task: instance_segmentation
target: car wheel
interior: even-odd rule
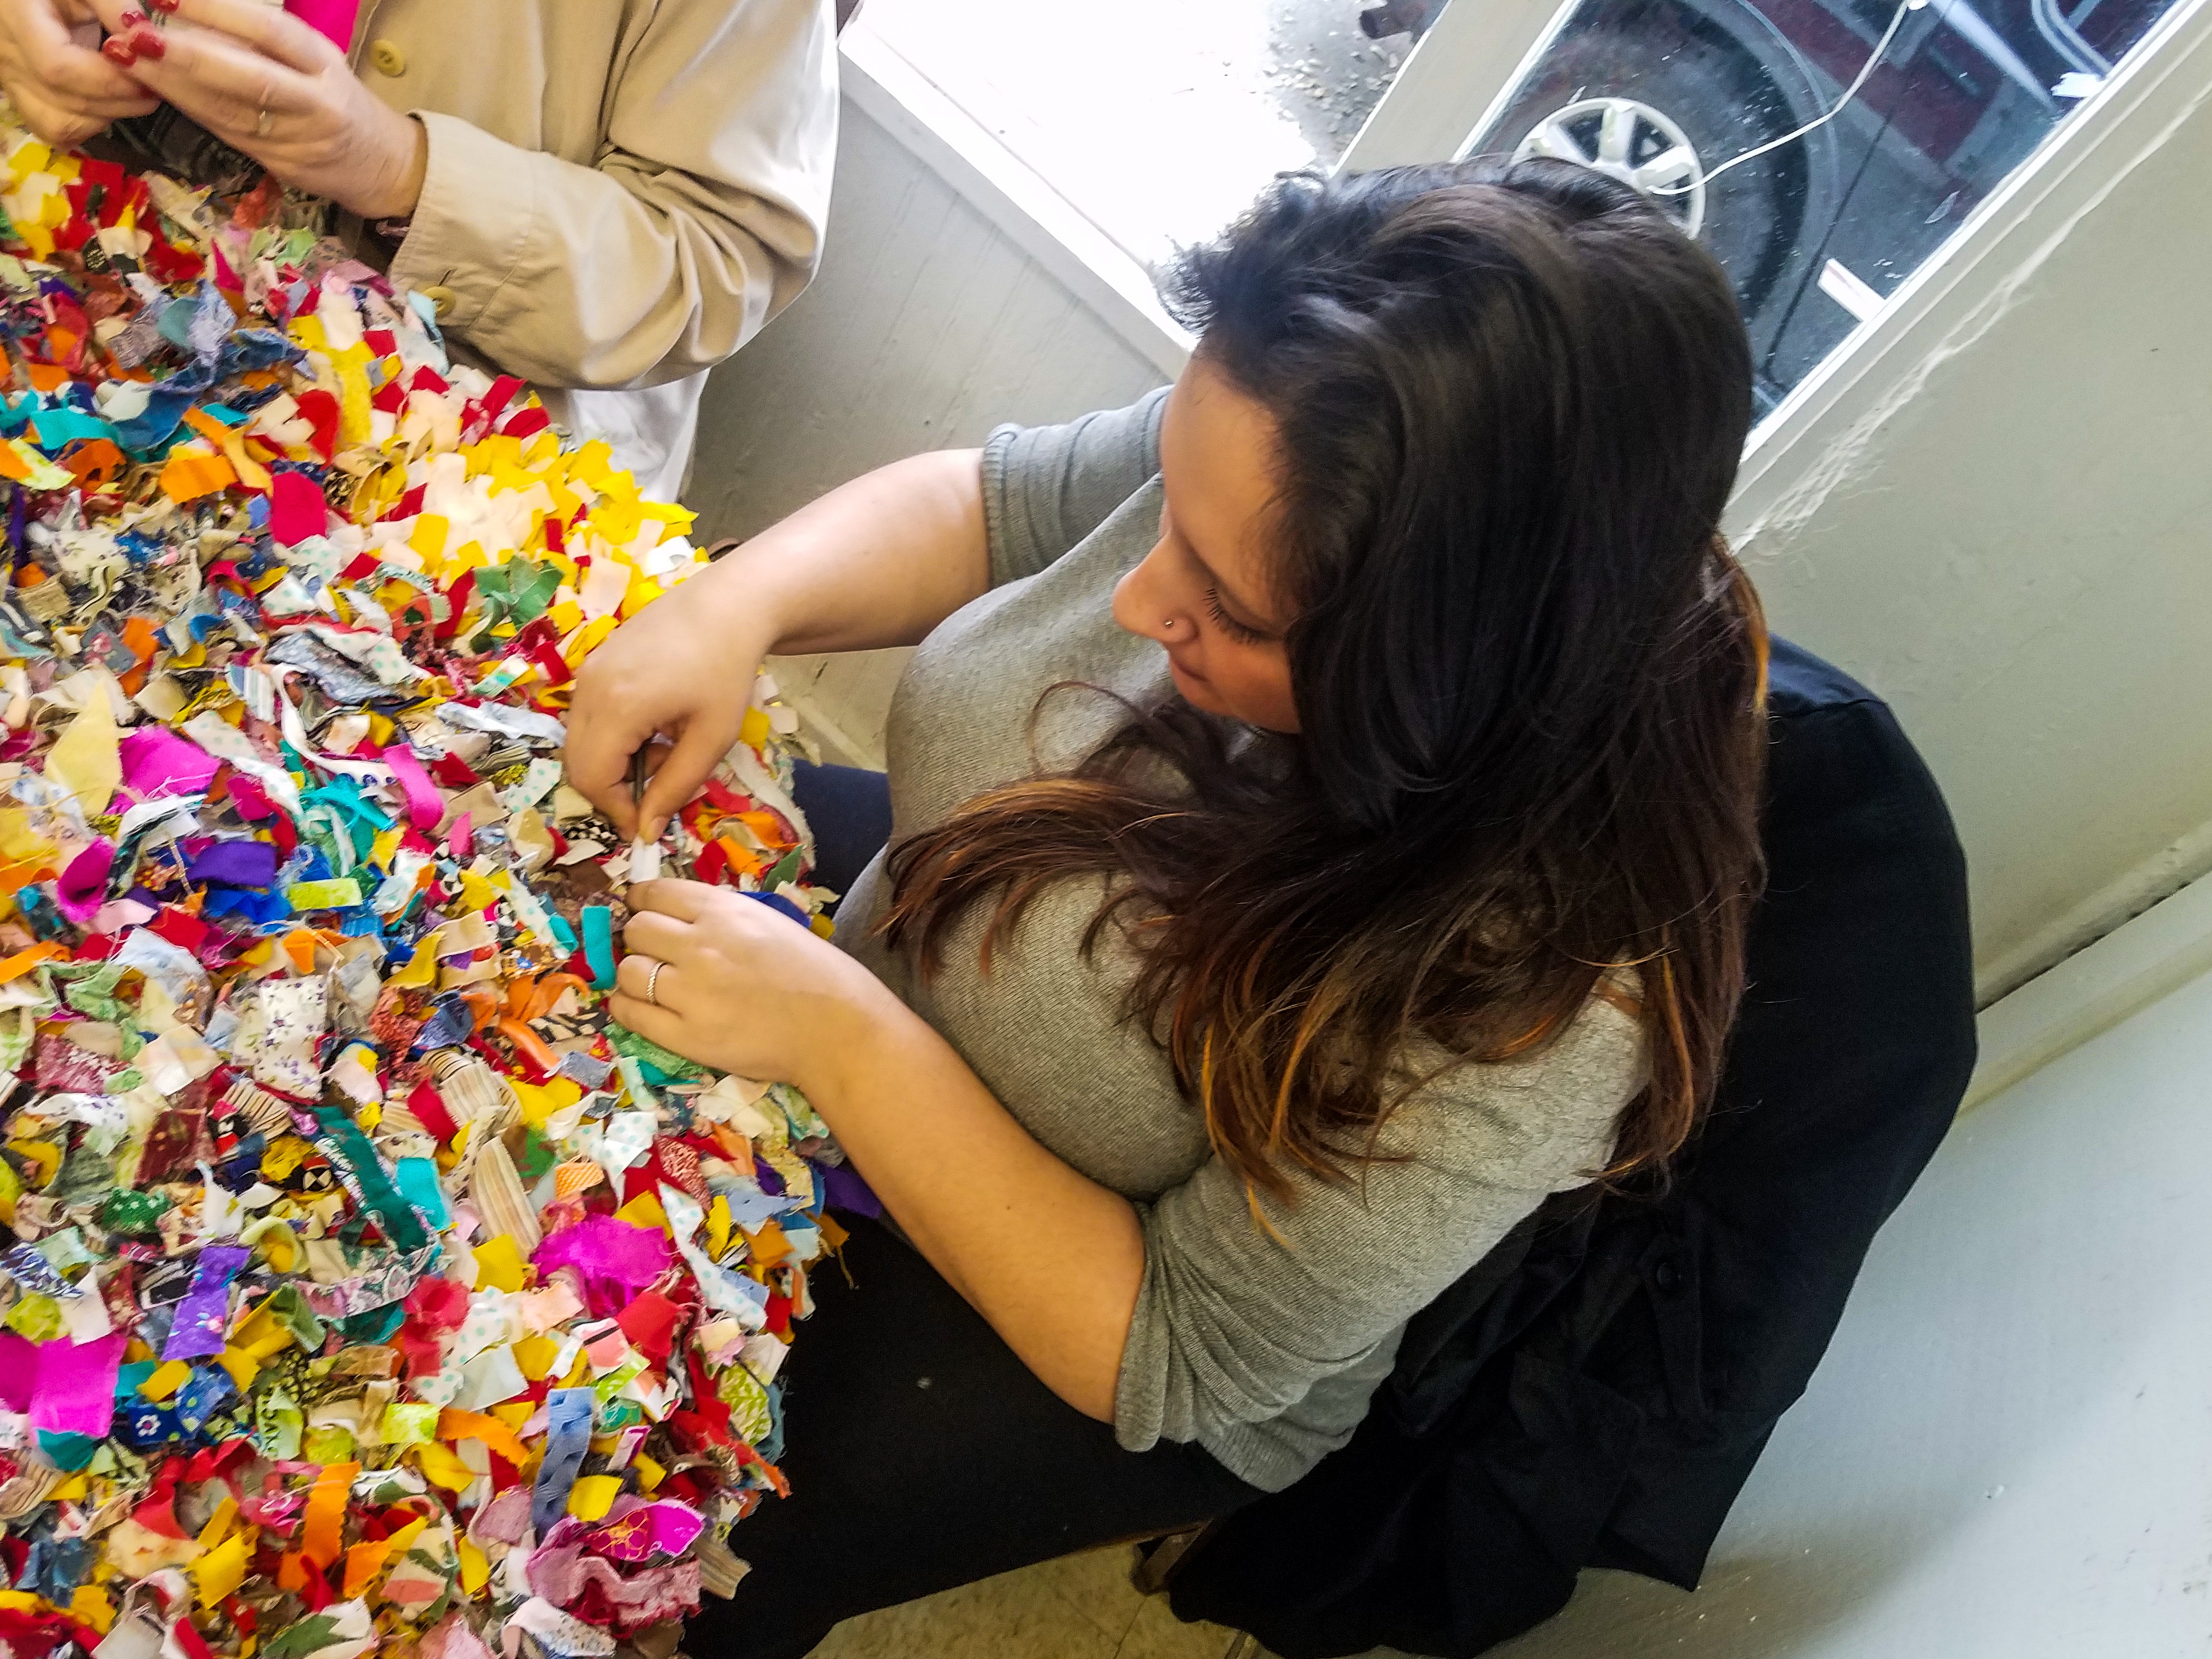
[[[1514,151],[1516,161],[1539,155],[1574,161],[1626,182],[1654,199],[1686,234],[1695,238],[1703,225],[1708,192],[1704,175],[1711,164],[1698,156],[1687,133],[1664,112],[1635,99],[1611,96],[1579,100],[1543,118]]]
[[[1815,154],[1801,141],[1709,179],[1723,164],[1801,125],[1811,88],[1790,85],[1711,14],[1673,0],[1595,0],[1579,9],[1478,147],[1520,155],[1550,155],[1589,165],[1643,189],[1684,229],[1700,239],[1728,272],[1750,322],[1791,264],[1808,227]]]

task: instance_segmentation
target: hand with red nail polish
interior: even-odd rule
[[[356,78],[343,53],[319,31],[281,9],[247,0],[150,0],[184,27],[158,32],[146,23],[140,0],[83,0],[133,56],[134,80],[227,144],[258,161],[282,183],[331,200],[367,219],[404,218],[414,212],[427,169],[428,139],[422,125],[386,106]],[[1,8],[26,0],[0,0]]]
[[[129,72],[140,55],[125,41],[109,40],[103,45],[101,22],[88,0],[0,0],[0,88],[34,134],[51,144],[78,145],[106,128],[115,119],[149,113],[157,106],[158,100]]]

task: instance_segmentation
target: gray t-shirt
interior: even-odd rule
[[[1242,1181],[1210,1153],[1202,1121],[1150,1035],[1121,1018],[1133,949],[1117,930],[1087,959],[1079,941],[1104,890],[1100,877],[1069,878],[1042,896],[986,976],[977,963],[982,905],[950,934],[940,972],[926,982],[870,933],[887,896],[880,856],[853,886],[836,935],[951,1043],[1007,1109],[1057,1157],[1135,1203],[1144,1227],[1147,1265],[1120,1371],[1114,1426],[1124,1447],[1196,1441],[1243,1480],[1270,1491],[1288,1486],[1351,1437],[1391,1364],[1405,1324],[1549,1194],[1581,1184],[1608,1160],[1619,1115],[1642,1082],[1642,1040],[1632,1019],[1596,1000],[1559,1039],[1527,1060],[1455,1068],[1409,1099],[1389,1121],[1382,1149],[1406,1161],[1376,1163],[1351,1187],[1294,1175],[1295,1203],[1262,1205],[1279,1240],[1254,1223]],[[983,789],[1074,763],[1116,727],[1122,711],[1091,693],[1039,694],[1059,681],[1083,681],[1142,703],[1174,695],[1162,647],[1117,628],[1109,613],[1114,585],[1152,545],[1159,520],[1158,432],[1164,393],[1060,427],[993,432],[981,464],[993,588],[937,628],[918,649],[896,693],[887,738],[895,840],[935,824]],[[1441,1054],[1407,1055],[1425,1069]]]

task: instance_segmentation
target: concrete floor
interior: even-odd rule
[[[980,1582],[908,1604],[846,1621],[811,1659],[1262,1659],[1237,1633],[1212,1625],[1185,1625],[1174,1618],[1163,1597],[1142,1598],[1129,1583],[1130,1548],[1113,1546]]]

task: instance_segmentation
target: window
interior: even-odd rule
[[[1954,234],[2155,33],[2194,27],[2198,0],[1121,0],[1116,5],[987,9],[970,0],[868,0],[860,29],[1056,204],[1060,240],[1091,239],[1077,260],[1145,315],[1137,331],[1160,332],[1166,320],[1134,294],[1172,246],[1215,234],[1279,171],[1308,166],[1364,167],[1480,153],[1557,155],[1631,179],[1714,252],[1735,284],[1753,343],[1760,412],[1771,412],[1870,322]]]
[[[1237,216],[1277,171],[1336,163],[1407,56],[1410,37],[1370,42],[1359,29],[1359,0],[1118,0],[1112,5],[982,6],[971,0],[868,0],[857,24],[932,83],[1140,264],[1155,264],[1178,243],[1208,238]]]
[[[1644,188],[1714,252],[1731,276],[1753,339],[1762,407],[1771,408],[1885,301],[2138,43],[2172,0],[1569,0],[1505,89],[1493,97],[1472,76],[1459,107],[1470,131],[1459,153],[1547,154],[1590,164]],[[1429,98],[1451,96],[1441,82],[1423,88]],[[1466,24],[1445,13],[1437,27]]]

